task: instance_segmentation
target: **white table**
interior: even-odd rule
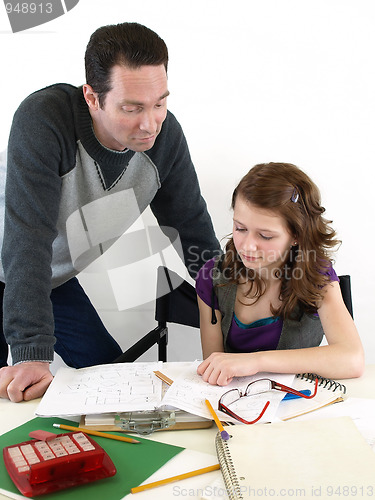
[[[215,455],[215,450],[214,439],[218,429],[214,426],[208,429],[192,430],[166,431],[158,431],[147,438],[153,440]],[[34,412],[40,400],[39,399],[28,402],[17,403],[13,403],[5,399],[0,399],[0,434],[8,431],[26,422],[35,417]],[[375,399],[375,365],[367,365],[363,377],[356,379],[343,380],[342,382],[346,385],[348,394],[353,397]],[[146,497],[155,500],[157,497],[157,489],[138,494],[133,498],[141,500]],[[215,475],[220,475],[220,471],[210,472],[210,478],[206,482],[210,482]],[[199,496],[192,495],[190,490],[185,493],[190,498],[199,498]],[[0,493],[0,500],[4,500],[8,498]],[[174,495],[169,498],[176,498]]]

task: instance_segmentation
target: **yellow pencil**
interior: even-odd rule
[[[210,466],[175,476],[161,480],[146,484],[136,487],[131,488],[131,493],[135,493],[167,484],[176,481],[192,477],[209,472],[220,469],[219,463],[214,465]]]
[[[160,379],[165,382],[169,386],[173,384],[173,380],[172,380],[161,372],[159,371],[154,371],[154,374]]]
[[[102,432],[91,430],[85,429],[87,428],[68,426],[70,425],[57,424],[53,424],[54,427],[66,430],[73,431],[77,431],[96,436],[126,442],[136,444],[136,443],[140,443],[140,441],[124,436],[119,436]]]
[[[230,437],[227,431],[225,431],[222,424],[208,399],[205,399],[205,402],[216,424],[219,429],[221,436],[223,440],[228,440]]]

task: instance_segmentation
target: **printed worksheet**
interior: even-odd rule
[[[273,380],[285,385],[290,386],[293,382],[295,375],[291,374],[258,373],[252,376],[234,378],[231,383],[224,387],[220,386],[212,385],[203,381],[201,376],[197,375],[197,366],[201,363],[197,361],[191,364],[173,383],[166,393],[162,400],[161,404],[178,408],[205,418],[212,419],[204,399],[208,399],[215,410],[220,420],[235,423],[239,423],[237,420],[218,410],[218,402],[222,395],[232,389],[239,389],[243,392],[250,383],[256,380],[265,378]],[[263,417],[259,422],[271,422],[275,420],[275,416],[280,402],[285,395],[285,392],[275,391],[267,391],[269,392],[239,398],[237,402],[231,404],[230,408],[238,415],[248,421],[255,420],[261,413],[268,400],[270,403]]]
[[[61,367],[58,371],[36,410],[35,415],[45,417],[83,415],[102,413],[153,410],[159,406],[162,398],[162,381],[155,376],[153,372],[161,369],[162,362],[149,363],[124,363],[101,365],[78,369]]]

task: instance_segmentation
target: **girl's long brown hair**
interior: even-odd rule
[[[336,238],[336,233],[330,226],[331,222],[321,216],[326,211],[321,205],[319,189],[305,173],[294,165],[287,163],[269,163],[255,165],[242,179],[234,191],[232,198],[232,208],[234,209],[237,197],[260,208],[271,210],[285,219],[291,235],[295,236],[298,245],[292,247],[285,261],[278,271],[281,282],[280,298],[283,304],[276,310],[272,310],[273,315],[285,318],[290,317],[298,304],[305,312],[315,312],[322,297],[322,289],[329,281],[329,277],[325,274],[330,266],[332,249],[340,243]],[[250,285],[247,296],[257,299],[264,293],[266,284],[256,272],[245,267],[238,255],[231,236],[226,245],[226,251],[222,266],[222,270],[228,282],[237,284],[246,282]]]

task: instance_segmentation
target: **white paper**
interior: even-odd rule
[[[62,367],[57,371],[56,375],[37,408],[35,414],[44,417],[82,415],[115,412],[122,412],[148,410],[153,410],[159,406],[162,398],[162,381],[155,376],[153,372],[161,369],[162,361],[153,363],[122,363],[102,365],[79,369],[75,369]]]
[[[375,416],[375,399],[358,398],[350,397],[345,400],[345,401],[322,408],[317,411],[297,417],[292,420],[309,420],[327,418],[334,418],[342,416],[350,416],[360,432],[375,453],[375,430],[374,426]]]
[[[0,488],[0,494],[1,494],[9,498],[16,500],[23,500],[28,498],[30,497],[26,497],[20,494],[14,493]]]
[[[235,378],[226,387],[220,386],[212,385],[203,381],[202,377],[197,374],[197,367],[200,362],[194,362],[176,379],[163,398],[161,404],[173,406],[208,419],[213,419],[205,403],[205,399],[208,399],[215,410],[220,420],[235,423],[240,423],[226,414],[217,410],[220,397],[226,392],[234,388],[244,390],[250,382],[263,378],[269,378],[285,385],[290,386],[293,382],[295,376],[290,374],[258,373],[252,376]],[[269,391],[269,392],[252,396],[241,398],[236,406],[232,405],[231,408],[240,416],[249,421],[256,419],[260,414],[267,401],[271,402],[260,422],[272,422],[274,418],[281,399],[285,396],[285,392],[275,391]]]

